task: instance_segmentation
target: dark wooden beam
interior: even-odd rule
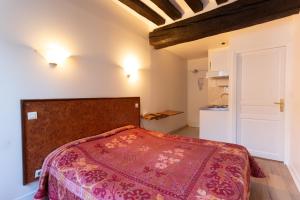
[[[152,32],[149,35],[150,44],[158,49],[178,44],[191,41],[223,33],[240,29],[278,19],[299,13],[300,7],[300,0],[239,0],[237,1],[208,12],[156,29]]]
[[[165,19],[163,18],[158,14],[142,2],[139,0],[118,0],[139,14],[144,17],[151,21],[157,25],[162,25],[165,23]]]
[[[162,10],[171,18],[174,20],[180,19],[182,16],[181,12],[168,0],[150,0],[155,4]]]
[[[200,11],[203,10],[204,6],[203,8],[203,4],[201,0],[184,0],[193,11],[194,13],[195,11],[195,13]]]
[[[228,2],[228,0],[216,0],[216,2],[218,5]]]

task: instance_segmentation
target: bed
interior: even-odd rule
[[[208,199],[224,199],[228,200],[249,199],[249,184],[250,174],[256,177],[263,177],[263,174],[245,148],[236,145],[200,140],[154,132],[132,126],[125,126],[100,135],[72,142],[59,148],[48,156],[44,164],[38,192],[35,196],[36,200],[43,199],[47,194],[52,199],[110,199],[139,200],[154,199],[158,200],[193,199],[203,200]]]
[[[68,200],[91,200],[95,199],[112,200],[185,200],[193,199],[198,200],[245,200],[249,198],[250,190],[250,176],[259,177],[265,177],[255,161],[244,147],[238,145],[208,141],[173,135],[144,129],[135,124],[133,125],[125,125],[102,133],[90,134],[86,137],[65,143],[49,153],[44,160],[38,190],[35,196],[35,200],[41,200],[47,197],[51,200],[63,199]],[[57,111],[57,106],[71,103],[69,102],[56,102],[49,107],[49,101],[46,107],[42,104],[30,103],[30,108],[44,107],[39,112],[43,113],[43,109],[49,111],[54,107]],[[32,124],[25,124],[25,135],[32,135],[27,130]],[[28,106],[24,105],[24,110],[28,110]],[[63,137],[60,132],[56,137]],[[69,132],[68,128],[63,130]],[[69,116],[74,118],[74,114]],[[129,105],[135,102],[131,101]],[[124,120],[123,118],[116,121]],[[76,131],[73,127],[71,130]]]

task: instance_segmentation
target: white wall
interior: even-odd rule
[[[186,115],[187,111],[187,102],[186,98],[187,94],[186,89],[187,85],[186,70],[186,61],[184,61],[178,57],[175,57],[171,54],[164,50],[158,50],[152,52],[152,73],[150,74],[151,84],[148,92],[149,100],[147,108],[143,109],[143,113],[152,112],[156,112],[163,111],[167,109],[170,110],[182,111],[185,113],[159,120],[147,121],[144,120],[142,125],[149,129],[153,130],[157,130],[165,132],[171,132],[187,125]]]
[[[229,42],[231,58],[230,62],[232,67],[230,70],[231,72],[229,88],[230,88],[229,105],[231,114],[233,117],[231,121],[232,127],[232,141],[236,141],[236,111],[235,107],[236,103],[235,95],[236,89],[236,58],[235,56],[239,53],[250,51],[284,46],[287,47],[287,61],[286,65],[287,74],[289,74],[289,67],[290,65],[289,60],[291,60],[290,46],[291,42],[291,17],[290,17],[259,25],[233,32],[230,37],[230,42]],[[288,100],[286,98],[287,104],[286,113],[289,113]],[[288,83],[287,86],[288,89]]]
[[[207,79],[203,79],[204,83],[202,90],[199,90],[198,83],[199,78],[204,77],[202,76],[206,73],[202,71],[207,71],[208,69],[208,58],[198,58],[200,59],[196,59],[188,60],[187,77],[187,93],[188,104],[187,102],[188,108],[188,115],[187,117],[188,125],[192,127],[199,127],[199,109],[208,105],[208,90],[207,83],[208,83]],[[196,69],[200,71],[197,73],[193,73],[191,72]]]
[[[289,92],[290,102],[289,131],[290,136],[289,153],[289,167],[292,174],[300,192],[300,154],[299,156],[300,150],[300,125],[299,121],[300,117],[300,92],[299,88],[300,84],[300,38],[299,39],[300,31],[300,15],[294,17],[293,26],[293,37],[292,39],[293,57],[290,75],[290,84],[291,88]]]
[[[300,69],[299,67],[300,63],[300,47],[299,49],[300,42],[299,38],[300,30],[300,16],[286,18],[244,29],[240,31],[233,32],[229,43],[232,57],[231,64],[234,67],[231,69],[230,84],[231,91],[230,102],[231,114],[233,117],[231,123],[232,125],[233,141],[236,141],[235,116],[236,111],[234,105],[236,104],[235,97],[236,66],[234,55],[237,53],[268,48],[281,47],[286,47],[286,91],[285,100],[286,104],[285,111],[285,162],[288,166],[294,178],[298,184],[299,190],[300,164],[299,150],[300,132],[299,120],[300,116],[300,93],[299,89],[300,81],[299,83]]]
[[[156,51],[149,46],[148,41],[147,30],[143,29],[143,24],[129,15],[122,9],[108,1],[54,0],[45,0],[41,1],[35,0],[0,0],[0,90],[1,94],[0,103],[0,158],[1,162],[0,169],[0,199],[8,200],[17,198],[24,199],[30,199],[31,195],[25,196],[35,190],[36,183],[26,186],[22,186],[22,155],[21,144],[20,99],[45,98],[111,97],[130,96],[140,96],[142,103],[142,112],[151,111],[159,111],[163,109],[172,109],[186,111],[186,61],[164,50]],[[62,66],[50,68],[43,57],[33,50],[41,50],[49,42],[57,42],[69,50],[73,56]],[[127,54],[135,55],[139,60],[142,68],[139,72],[139,79],[135,82],[129,82],[120,66]],[[145,125],[146,127],[164,131],[170,131],[186,125],[186,115],[171,118],[165,123],[159,122]]]

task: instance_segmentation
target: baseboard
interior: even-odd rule
[[[288,168],[293,179],[296,185],[299,192],[300,192],[300,175],[293,166],[294,165],[288,165]]]
[[[188,120],[187,125],[190,127],[199,127],[199,122],[190,122],[192,121],[189,122]]]
[[[171,134],[173,134],[183,129],[188,127],[188,125],[185,125],[181,127],[176,129],[169,132]]]
[[[36,191],[31,191],[33,192],[30,192],[22,196],[16,198],[13,200],[32,200]]]
[[[279,155],[271,153],[267,153],[262,151],[259,151],[248,148],[248,150],[252,156],[258,157],[261,158],[265,158],[269,160],[271,160],[283,162],[283,161],[282,157],[281,159]]]

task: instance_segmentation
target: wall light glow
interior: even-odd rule
[[[132,80],[136,80],[138,79],[138,75],[139,63],[136,57],[131,55],[126,57],[125,58],[123,64],[124,71],[126,76],[130,79]]]
[[[51,65],[55,66],[61,64],[69,57],[70,57],[70,53],[66,50],[60,46],[56,44],[50,44],[46,49],[45,53],[45,57],[48,63]]]

